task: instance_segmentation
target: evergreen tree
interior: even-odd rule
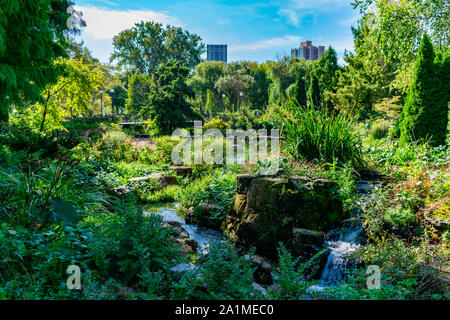
[[[311,79],[310,84],[311,82],[310,91],[309,93],[310,97],[311,105],[316,107],[317,109],[320,105],[320,100],[321,102],[320,96],[320,92],[319,81],[316,75],[314,73],[311,77]]]
[[[178,62],[171,61],[159,67],[155,73],[155,78],[156,84],[150,88],[149,105],[141,111],[141,115],[148,116],[155,121],[157,132],[162,135],[170,135],[177,128],[181,128],[186,126],[188,120],[193,120],[199,117],[192,109],[191,104],[185,99],[188,97],[192,98],[194,94],[193,90],[186,84],[185,80],[189,73],[189,69],[180,65]]]
[[[445,138],[447,127],[448,115],[448,59],[440,63],[435,63],[435,55],[431,41],[427,34],[424,34],[418,53],[414,71],[413,81],[409,90],[400,119],[400,143],[407,143],[412,140],[425,139],[431,139],[431,145],[440,145],[445,143]],[[443,82],[446,78],[447,82]]]
[[[303,76],[299,75],[296,82],[295,86],[294,93],[295,98],[300,106],[306,107],[307,105],[307,98],[305,86],[305,82]]]
[[[34,0],[32,1],[1,1],[0,10],[0,121],[7,121],[10,106],[38,101],[45,102],[40,92],[47,84],[55,82],[60,70],[52,63],[57,58],[65,55],[66,37],[69,32],[67,24],[69,17],[67,10],[71,3],[67,0]]]
[[[150,91],[151,81],[150,77],[148,75],[135,73],[129,77],[128,92],[128,96],[125,103],[125,107],[128,113],[132,115],[138,115],[142,108],[148,105],[148,99]]]

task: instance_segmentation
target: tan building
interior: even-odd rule
[[[325,50],[325,46],[322,46],[316,47],[312,45],[312,41],[304,41],[306,42],[302,42],[300,48],[296,48],[291,50],[291,57],[296,57],[301,58],[312,61],[320,59]]]

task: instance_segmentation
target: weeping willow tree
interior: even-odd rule
[[[9,110],[12,105],[19,105],[36,101],[43,101],[41,94],[43,88],[48,84],[55,81],[60,71],[52,62],[58,58],[65,55],[66,35],[77,29],[72,27],[81,27],[84,23],[69,19],[71,11],[67,9],[72,4],[70,0],[45,0],[23,1],[8,1],[2,0],[0,7],[0,123],[8,120]],[[68,21],[74,22],[70,25]]]

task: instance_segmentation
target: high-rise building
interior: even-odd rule
[[[207,45],[207,61],[221,61],[227,63],[227,45]]]
[[[308,60],[314,61],[315,60],[319,60],[322,56],[325,50],[325,46],[322,46],[316,47],[312,45],[312,41],[304,41],[306,42],[302,42],[300,48],[297,48],[291,49],[291,57],[295,57],[302,58]]]

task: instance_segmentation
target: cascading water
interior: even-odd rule
[[[360,248],[363,240],[363,230],[359,222],[354,220],[351,220],[343,226],[328,233],[325,245],[331,250],[326,264],[322,273],[319,285],[312,288],[314,290],[319,290],[325,287],[332,286],[340,282],[344,281],[344,271],[351,267],[352,262],[349,258],[350,255]],[[357,190],[361,200],[368,196],[377,186],[378,182],[362,181],[357,184]]]

